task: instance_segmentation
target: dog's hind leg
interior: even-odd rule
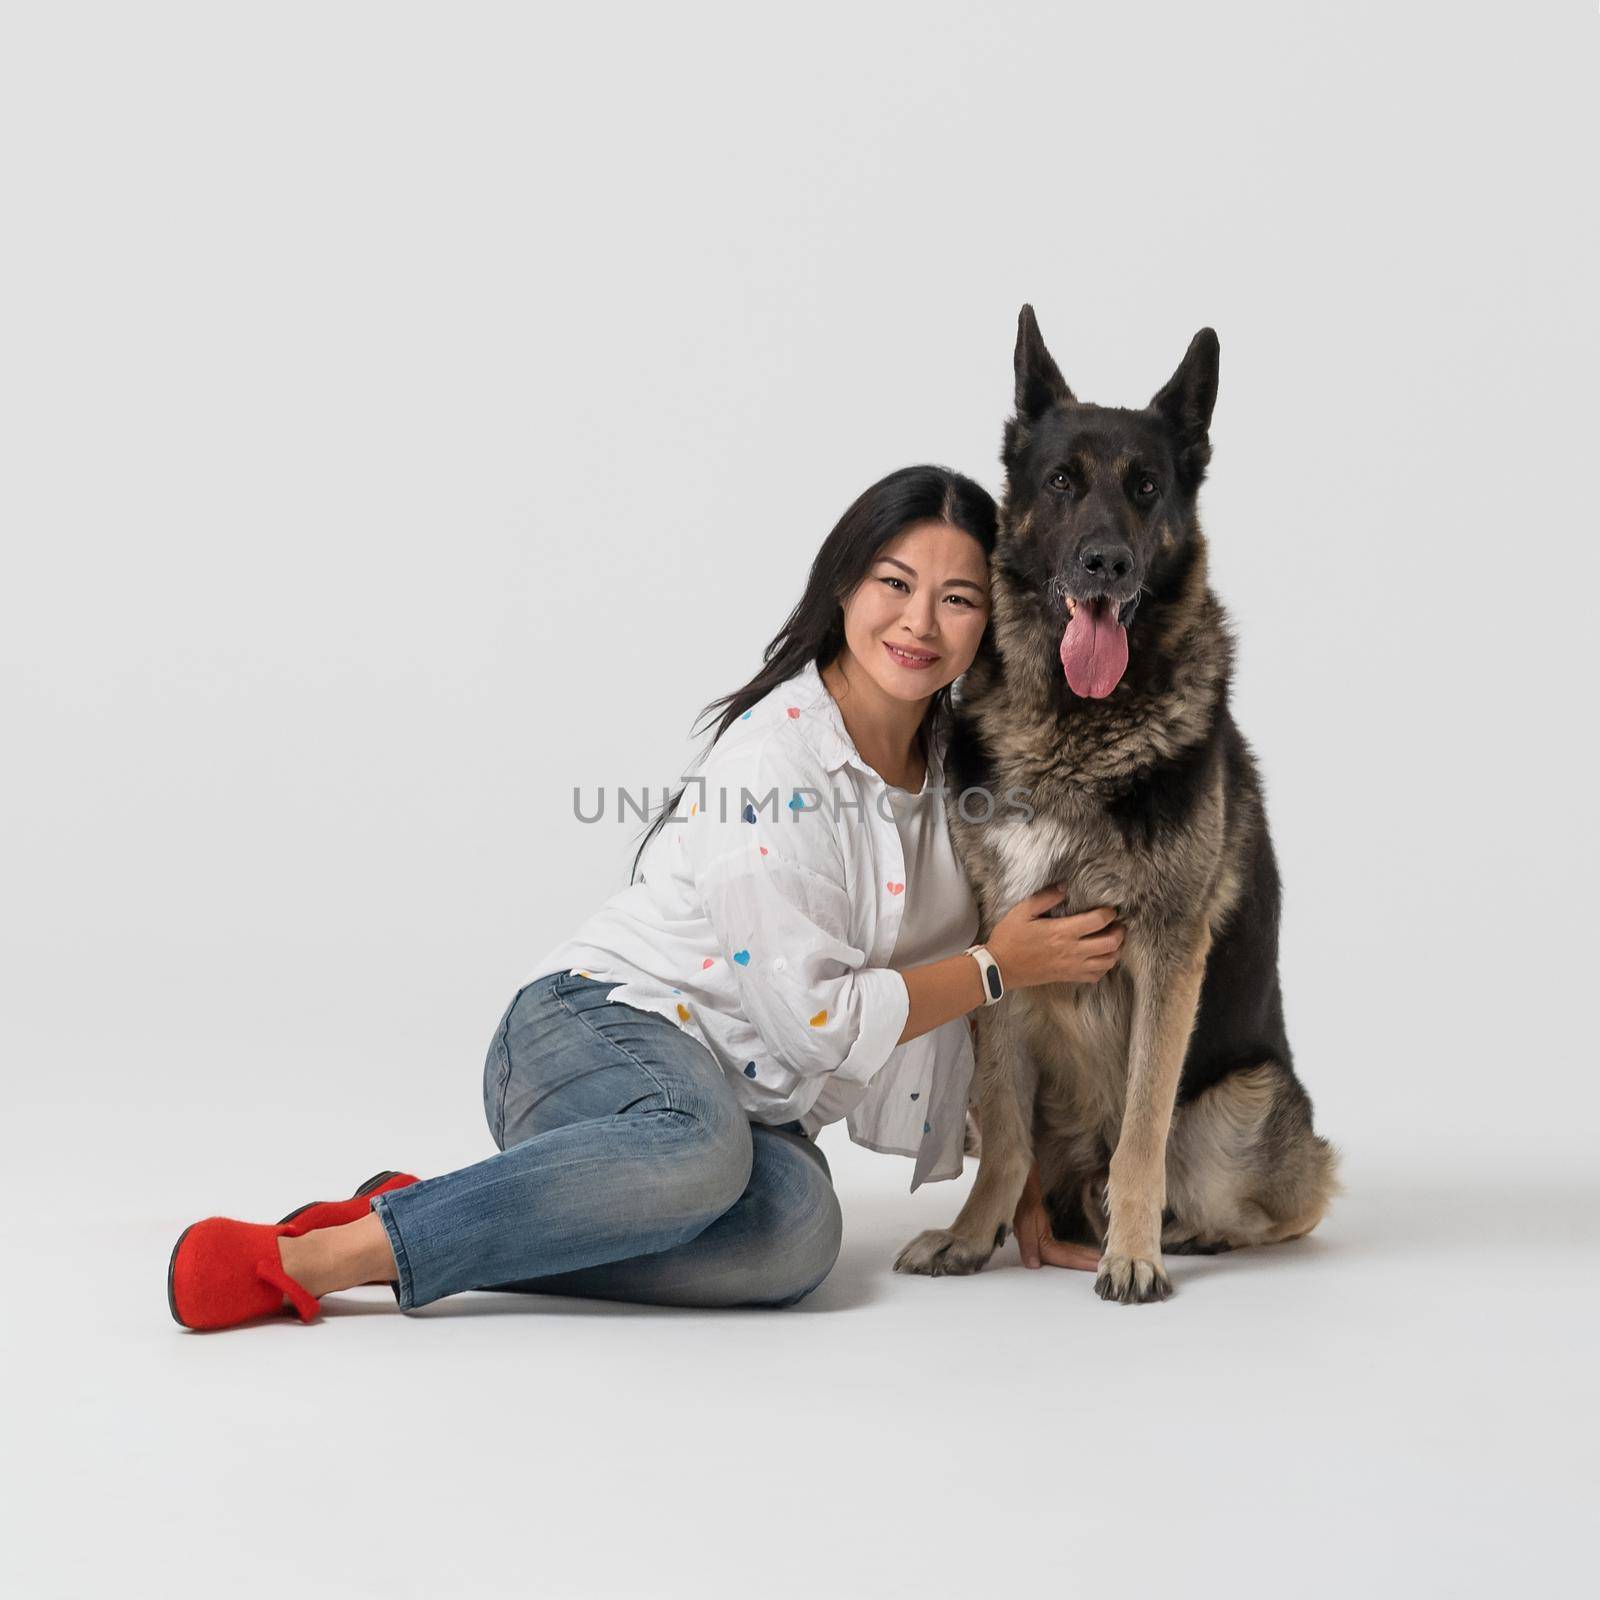
[[[1297,1078],[1275,1060],[1225,1075],[1177,1113],[1168,1147],[1167,1180],[1169,1211],[1162,1244],[1178,1253],[1206,1253],[1297,1238],[1316,1228],[1338,1188],[1334,1151],[1312,1130],[1309,1102]]]
[[[982,1148],[977,1179],[952,1227],[925,1231],[907,1243],[894,1262],[895,1271],[935,1276],[977,1272],[1007,1235],[1033,1161],[1031,1125],[1038,1069],[1025,1043],[1016,996],[978,1013],[978,1111]]]

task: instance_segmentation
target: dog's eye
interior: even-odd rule
[[[1072,483],[1069,473],[1063,468],[1053,473],[1049,480],[1049,486],[1060,492],[1068,493],[1072,492]]]
[[[1147,475],[1139,480],[1136,491],[1140,498],[1151,499],[1158,493],[1158,486],[1154,479]]]

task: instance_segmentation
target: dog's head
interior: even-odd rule
[[[1192,552],[1187,548],[1198,535],[1194,504],[1210,455],[1208,430],[1217,391],[1219,344],[1211,328],[1197,333],[1173,376],[1143,410],[1103,407],[1077,401],[1044,343],[1031,305],[1020,312],[1015,358],[1016,413],[1006,426],[1002,456],[1007,478],[997,561],[1008,578],[1043,609],[1042,622],[1059,631],[1061,668],[1074,695],[1103,700],[1115,690],[1128,666],[1129,636],[1142,597],[1164,595]]]

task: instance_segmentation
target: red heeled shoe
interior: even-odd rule
[[[280,1224],[297,1224],[294,1231],[298,1234],[321,1228],[341,1225],[360,1220],[370,1209],[370,1199],[374,1194],[386,1193],[406,1187],[419,1181],[414,1175],[386,1170],[374,1175],[359,1186],[351,1197],[345,1200],[306,1203],[280,1219]]]
[[[304,1323],[317,1317],[319,1301],[283,1270],[276,1240],[302,1231],[294,1225],[248,1223],[214,1216],[191,1225],[180,1235],[171,1255],[167,1280],[169,1308],[175,1321],[188,1329],[220,1329],[280,1310],[285,1296]]]

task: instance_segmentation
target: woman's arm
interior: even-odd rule
[[[903,1044],[979,1007],[984,1001],[983,976],[973,956],[963,953],[902,971],[910,1001],[907,1021],[897,1043]]]
[[[1052,919],[1044,914],[1066,896],[1066,885],[1057,885],[1028,897],[1001,918],[986,942],[1008,992],[1048,982],[1096,982],[1116,961],[1124,930],[1114,925],[1115,909],[1102,907],[1070,917]],[[964,953],[902,971],[910,1001],[907,1020],[898,1042],[904,1043],[984,1004],[983,976],[974,957]]]

